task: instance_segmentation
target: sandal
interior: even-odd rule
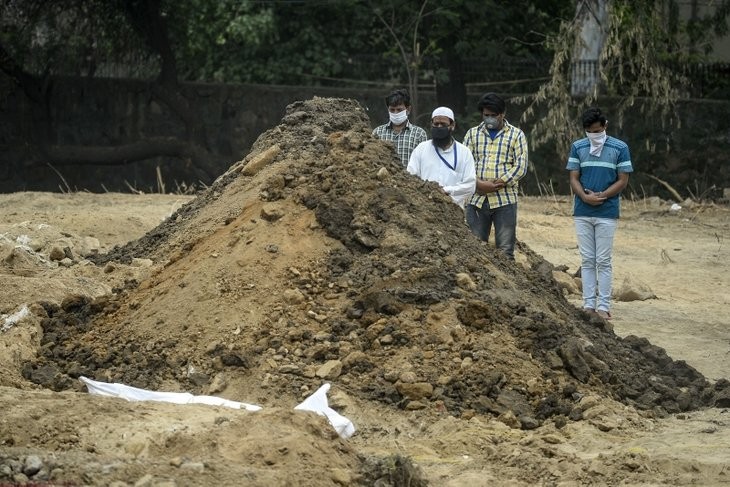
[[[606,320],[611,320],[612,318],[611,312],[603,310],[598,310],[597,313],[600,317]]]

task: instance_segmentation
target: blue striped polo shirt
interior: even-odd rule
[[[570,171],[579,171],[581,185],[585,189],[597,192],[603,191],[617,181],[619,173],[632,173],[633,169],[628,145],[624,142],[608,135],[600,156],[594,156],[590,154],[591,145],[589,139],[585,138],[575,141],[572,145],[566,169]],[[605,218],[619,218],[620,195],[617,194],[596,207],[585,203],[579,198],[574,196],[574,216],[581,216]]]

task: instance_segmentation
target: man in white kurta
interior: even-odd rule
[[[417,176],[424,180],[437,182],[447,194],[449,194],[454,202],[463,208],[466,201],[475,192],[476,182],[475,162],[471,151],[453,138],[455,123],[453,111],[446,107],[438,107],[432,113],[431,139],[420,143],[412,152],[407,167],[408,172]]]

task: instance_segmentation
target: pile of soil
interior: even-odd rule
[[[552,266],[527,249],[528,265],[516,265],[470,235],[460,209],[433,183],[425,183],[402,171],[390,147],[371,137],[367,115],[356,102],[339,99],[316,99],[291,105],[279,126],[260,136],[248,157],[234,166],[206,192],[140,240],[106,254],[99,261],[150,258],[163,265],[148,281],[112,298],[67,300],[60,309],[46,308],[42,358],[25,369],[26,378],[57,391],[76,386],[78,374],[153,389],[168,387],[200,393],[236,392],[236,384],[296,401],[326,381],[333,381],[359,397],[407,409],[437,408],[458,416],[468,412],[514,415],[522,428],[533,428],[550,418],[577,420],[582,416],[576,400],[589,393],[613,398],[642,409],[675,412],[716,405],[730,405],[730,388],[726,380],[713,385],[686,363],[674,361],[644,338],[618,338],[606,323],[570,306],[552,277]]]

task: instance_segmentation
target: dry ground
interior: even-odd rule
[[[368,410],[371,405],[350,399],[346,414],[355,421],[359,432],[345,445],[363,454],[384,455],[396,453],[410,456],[433,485],[529,485],[524,472],[536,470],[544,485],[623,484],[632,485],[723,485],[727,483],[730,436],[728,410],[714,409],[650,419],[634,410],[615,403],[603,404],[604,417],[612,418],[615,427],[603,432],[599,421],[570,423],[560,431],[549,425],[535,431],[517,431],[480,415],[468,420],[445,417],[435,422],[424,422],[416,411]],[[257,435],[274,435],[293,450],[302,449],[302,436],[313,428],[284,409],[273,409],[256,422],[264,432],[234,430],[236,438],[215,426],[224,418],[240,422],[240,415],[214,408],[127,403],[84,395],[3,387],[3,436],[0,440],[0,457],[24,458],[35,453],[46,461],[54,447],[33,448],[34,440],[23,441],[24,428],[8,428],[8,421],[36,421],[36,436],[56,435],[56,452],[86,445],[56,467],[77,480],[71,484],[103,485],[125,461],[135,466],[124,470],[128,485],[202,485],[214,481],[237,486],[236,478],[220,471],[208,478],[203,476],[206,442],[220,444],[237,463],[249,462],[248,474],[262,485],[307,484],[308,476],[294,476],[302,457],[287,463],[271,458],[264,469],[258,457],[272,453],[256,448]],[[673,358],[685,360],[711,379],[725,377],[730,364],[730,328],[728,324],[728,241],[730,222],[728,208],[705,206],[670,212],[668,202],[624,202],[624,213],[616,240],[615,281],[618,288],[627,279],[650,290],[657,299],[615,303],[613,324],[617,333],[642,335],[666,349]],[[28,233],[17,229],[45,223],[53,226],[53,238],[95,237],[102,251],[140,237],[190,198],[158,195],[16,193],[0,196],[0,234]],[[519,238],[555,265],[564,265],[573,273],[579,264],[567,197],[521,199]],[[68,276],[49,275],[34,283],[19,284],[3,275],[2,313],[14,312],[20,302],[60,297],[72,287],[80,293],[111,286],[108,275],[100,273],[82,280],[80,267]],[[349,482],[347,461],[336,458],[307,467],[344,483]],[[2,353],[11,353],[7,337],[18,330],[4,332]],[[128,277],[139,277],[140,268],[130,266],[122,272]],[[579,306],[579,296],[571,294],[568,299]],[[252,453],[241,453],[250,440]],[[11,354],[34,353],[15,349]],[[248,397],[229,397],[245,401]]]

